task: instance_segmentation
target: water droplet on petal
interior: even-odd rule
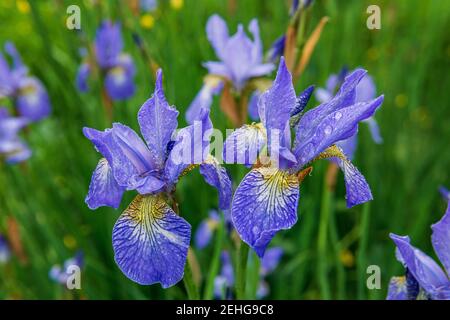
[[[324,130],[324,132],[326,135],[330,135],[332,133],[333,129],[331,126],[326,126]]]
[[[342,113],[338,111],[339,112],[336,112],[334,116],[335,120],[338,120],[342,118]]]

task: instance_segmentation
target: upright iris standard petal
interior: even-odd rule
[[[88,79],[90,75],[91,71],[90,65],[87,63],[82,63],[79,67],[77,72],[76,79],[76,85],[79,91],[82,92],[86,92],[89,90],[88,83]]]
[[[224,20],[219,16],[215,14],[211,16],[208,20],[206,27],[207,38],[213,47],[216,53],[217,57],[223,60],[225,57],[225,47],[229,38],[228,28]]]
[[[219,196],[219,208],[222,210],[226,210],[230,208],[232,195],[232,185],[231,180],[225,168],[221,166],[215,158],[210,155],[200,166],[200,172],[208,184],[214,187],[218,190]]]
[[[409,237],[404,237],[393,234],[389,235],[396,245],[404,261],[405,265],[420,285],[431,297],[435,297],[438,293],[440,288],[446,285],[449,281],[446,275],[435,261],[424,253],[410,244]]]
[[[254,121],[258,121],[260,120],[258,110],[258,102],[260,97],[262,93],[258,90],[255,90],[250,97],[250,99],[248,105],[248,112],[250,119],[252,119]]]
[[[135,86],[133,78],[135,74],[135,70],[134,63],[130,56],[122,53],[119,57],[115,66],[109,69],[106,74],[105,81],[105,87],[107,91],[109,96],[114,100],[121,100],[126,99],[132,96],[135,92]]]
[[[41,82],[37,78],[31,77],[27,77],[20,82],[20,87],[19,92],[17,98],[17,107],[21,116],[25,117],[34,121],[37,121],[48,116],[50,112],[50,103],[48,95],[46,90]]]
[[[389,300],[409,300],[408,298],[408,294],[407,289],[406,280],[404,276],[400,277],[392,277],[389,283],[388,294],[386,299]]]
[[[311,97],[315,87],[314,86],[310,86],[307,88],[302,92],[298,95],[295,106],[291,111],[291,117],[295,116],[302,112],[305,108],[309,101]]]
[[[223,157],[226,163],[230,163],[243,164],[247,166],[254,165],[263,147],[266,145],[267,141],[266,133],[264,127],[260,124],[253,124],[251,125],[245,125],[240,128],[233,131],[226,139],[224,145]]]
[[[359,122],[372,116],[376,110],[383,102],[383,96],[369,102],[357,103],[345,108],[339,109],[323,117],[316,127],[312,129],[309,135],[305,137],[301,130],[301,126],[303,118],[300,120],[296,138],[297,143],[294,149],[294,153],[299,162],[300,166],[304,165],[310,161],[327,148],[332,145],[337,141],[346,139],[354,135],[357,131]]]
[[[165,177],[169,185],[175,184],[182,173],[186,169],[191,165],[203,163],[209,153],[210,134],[212,133],[212,123],[209,117],[209,110],[205,109],[202,110],[198,120],[193,122],[193,124],[178,131],[173,147],[169,154],[165,167],[164,172]]]
[[[220,78],[212,77],[206,79],[204,84],[194,99],[191,103],[186,113],[186,119],[189,124],[192,124],[194,121],[199,119],[200,113],[203,108],[209,110],[213,101],[213,97],[221,92],[223,87],[223,83]]]
[[[121,33],[121,28],[119,23],[114,24],[110,21],[103,21],[99,28],[97,29],[94,46],[97,62],[101,68],[109,68],[115,66],[116,63],[123,48],[123,45]]]
[[[296,175],[292,175],[285,171],[279,170],[275,168],[266,168],[262,167],[251,171],[244,178],[236,190],[233,201],[231,214],[234,225],[242,240],[252,247],[260,257],[262,257],[268,244],[272,238],[279,230],[291,228],[297,222],[297,209],[299,194],[299,183]]]
[[[190,240],[191,226],[182,218],[175,214],[160,196],[142,196],[138,195],[120,217],[113,228],[113,245],[115,261],[126,276],[139,284],[146,285],[160,283],[164,289],[174,285],[182,279]]]
[[[450,199],[448,205],[446,212],[439,222],[433,224],[431,228],[433,232],[431,237],[433,246],[436,253],[439,259],[444,266],[450,278]]]
[[[345,183],[346,187],[346,197],[347,207],[350,208],[356,205],[364,203],[373,200],[373,197],[369,186],[363,175],[359,171],[353,164],[349,161],[338,159],[337,162],[344,174]]]
[[[148,146],[152,151],[152,155],[158,167],[159,168],[163,168],[167,155],[167,146],[178,124],[177,119],[179,112],[168,104],[164,95],[162,84],[162,71],[158,69],[156,84],[154,93],[151,98],[144,103],[138,113],[138,119],[142,134],[146,141]]]
[[[92,176],[88,194],[85,200],[86,203],[90,209],[95,209],[101,206],[109,206],[115,208],[119,207],[125,188],[118,185],[113,175],[112,169],[105,158],[100,159],[96,168],[94,171]]]

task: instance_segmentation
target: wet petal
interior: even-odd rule
[[[273,272],[275,270],[279,263],[283,254],[283,249],[280,247],[272,247],[274,248],[269,248],[266,252],[264,256],[261,260],[261,270],[260,272],[262,276],[264,276],[268,274]]]
[[[104,131],[100,131],[92,128],[84,127],[83,129],[83,133],[85,136],[87,138],[93,143],[97,151],[101,153],[103,157],[105,157],[109,163],[112,163],[112,155],[108,147],[108,139],[110,139],[110,137],[111,133],[109,129]]]
[[[119,23],[114,24],[109,21],[103,21],[99,28],[97,29],[96,34],[94,46],[97,60],[98,64],[103,68],[108,68],[112,67],[116,64],[123,47],[121,32],[121,28]]]
[[[159,282],[164,289],[174,285],[182,279],[190,240],[191,227],[185,220],[174,213],[160,196],[142,196],[138,195],[118,219],[113,230],[113,245],[115,260],[122,272],[130,279],[145,286]]]
[[[446,270],[448,275],[450,275],[450,200],[448,206],[446,212],[439,222],[433,224],[431,228],[433,232],[431,237],[433,246],[436,253],[441,262],[444,266]]]
[[[258,168],[251,171],[244,178],[238,187],[233,198],[231,216],[235,227],[242,240],[252,247],[261,258],[268,244],[277,231],[290,228],[297,222],[297,209],[299,194],[299,184],[296,175],[291,175],[285,171],[282,171],[275,168]]]
[[[115,208],[119,207],[125,188],[118,185],[113,175],[112,170],[105,158],[100,159],[96,168],[93,173],[90,184],[88,194],[85,201],[89,208],[93,210],[103,206],[109,206]]]
[[[225,56],[225,47],[229,37],[228,32],[228,28],[225,21],[219,16],[215,14],[211,16],[208,20],[206,27],[207,38],[213,47],[216,53],[217,57],[223,60]]]
[[[295,106],[291,111],[291,117],[295,116],[300,113],[304,110],[311,97],[315,87],[313,86],[309,86],[309,87],[299,94],[296,100],[296,102]]]
[[[28,118],[34,121],[37,121],[48,116],[50,112],[50,103],[48,95],[46,90],[40,81],[36,78],[31,77],[21,81],[19,94],[17,98],[17,105],[20,115],[24,117]]]
[[[389,283],[388,293],[386,299],[389,300],[408,300],[408,296],[406,282],[404,275],[403,277],[392,277]]]
[[[379,98],[368,102],[354,104],[345,108],[340,109],[331,113],[324,117],[320,123],[317,123],[316,127],[312,129],[308,136],[304,136],[301,130],[303,118],[300,121],[296,135],[296,143],[294,149],[294,153],[299,163],[299,167],[303,166],[314,158],[320,153],[333,144],[338,141],[347,139],[356,134],[359,122],[372,116],[378,107],[382,104],[384,97],[380,96]]]
[[[345,183],[346,189],[346,197],[347,207],[350,208],[356,205],[364,203],[373,200],[373,197],[369,186],[363,175],[359,171],[350,161],[345,161],[338,158],[337,162],[344,174]]]
[[[153,96],[144,103],[138,113],[138,119],[142,134],[144,137],[158,167],[159,168],[163,168],[167,155],[167,146],[172,137],[173,134],[178,125],[177,119],[178,115],[178,111],[167,103],[164,93],[162,83],[162,70],[158,70],[155,90]]]
[[[259,124],[253,124],[251,125],[245,125],[240,128],[233,131],[226,139],[224,145],[223,158],[225,159],[225,163],[231,163],[249,165],[254,165],[261,150],[266,144],[266,134],[264,128]]]
[[[232,185],[230,177],[227,172],[225,168],[221,166],[215,158],[211,156],[209,156],[204,163],[200,164],[200,172],[208,184],[214,187],[218,190],[219,196],[219,207],[222,211],[230,208],[232,195]]]
[[[421,288],[423,288],[426,292],[432,296],[436,293],[437,288],[441,287],[448,283],[448,279],[446,275],[435,261],[424,253],[410,244],[409,238],[396,235],[391,233],[390,236],[396,245],[400,253],[407,268],[418,282]]]
[[[79,91],[82,92],[87,92],[89,88],[88,87],[88,79],[90,75],[91,72],[90,67],[88,63],[82,63],[79,68],[77,72],[76,79],[76,85]]]

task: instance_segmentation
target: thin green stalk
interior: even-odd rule
[[[223,214],[221,220],[219,223],[216,235],[212,260],[210,265],[209,272],[205,287],[204,295],[204,299],[213,299],[214,283],[215,278],[219,271],[220,263],[220,258],[222,247],[223,240],[224,236],[224,225]]]
[[[238,251],[237,257],[236,278],[236,297],[240,300],[245,299],[246,274],[247,265],[249,248],[248,245],[241,241]]]
[[[370,203],[365,203],[363,207],[360,226],[360,238],[357,255],[357,268],[358,280],[357,295],[358,299],[366,299],[365,289],[366,283],[366,278],[367,258],[366,256],[368,240],[368,235],[369,231],[368,229],[370,218]]]
[[[325,180],[323,190],[321,203],[320,218],[319,227],[317,264],[318,262],[318,277],[321,296],[322,299],[330,299],[331,296],[330,291],[328,275],[327,246],[327,235],[329,219],[331,207],[331,202],[332,194],[328,186],[325,175]]]
[[[256,299],[256,296],[258,289],[260,281],[260,260],[258,256],[254,253],[252,253],[251,256],[251,264],[250,268],[248,268],[247,276],[249,280],[249,285],[246,287],[248,288],[247,292],[247,296],[251,299]]]
[[[342,249],[342,245],[339,240],[339,237],[337,228],[336,223],[334,205],[330,213],[330,237],[335,249],[336,268],[337,286],[337,298],[341,300],[345,300],[346,284],[346,277],[345,270],[341,261],[340,256]],[[333,194],[333,201],[334,199],[334,192]]]
[[[188,295],[189,300],[199,300],[200,298],[197,287],[194,281],[191,267],[190,263],[190,259],[188,257],[185,269],[183,281]]]

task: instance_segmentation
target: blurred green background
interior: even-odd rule
[[[229,1],[209,0],[161,1],[157,10],[149,15],[133,15],[126,1],[63,1],[45,1],[5,0],[0,2],[0,46],[10,39],[15,43],[30,71],[43,81],[50,95],[53,109],[51,117],[32,125],[25,138],[35,153],[26,164],[10,166],[0,162],[0,234],[11,232],[11,221],[17,221],[23,252],[21,260],[15,253],[8,263],[0,266],[0,299],[49,299],[72,298],[95,299],[174,299],[186,297],[183,283],[164,291],[159,285],[140,286],[127,279],[114,263],[111,242],[112,227],[120,213],[134,197],[134,192],[127,192],[118,211],[106,207],[91,212],[84,203],[91,175],[100,156],[80,131],[85,126],[101,129],[111,126],[105,116],[100,95],[100,83],[91,82],[90,93],[80,95],[75,88],[74,79],[80,61],[79,48],[84,45],[77,33],[65,28],[66,8],[72,4],[80,5],[82,29],[88,39],[92,40],[96,29],[102,19],[122,20],[125,51],[133,55],[137,68],[137,93],[129,100],[114,104],[114,120],[138,129],[136,112],[153,91],[154,75],[133,41],[132,31],[140,35],[152,59],[163,68],[165,89],[168,101],[180,110],[180,126],[185,126],[184,112],[199,89],[206,72],[200,63],[217,59],[205,35],[205,23],[211,14],[218,13],[226,20],[232,34],[240,21],[246,25],[255,16],[259,21],[265,50],[287,27],[289,1],[249,0]],[[388,237],[389,232],[411,235],[414,244],[431,254],[430,224],[436,222],[444,212],[446,206],[436,190],[440,184],[450,185],[449,167],[450,113],[448,93],[450,88],[450,1],[376,0],[360,1],[316,0],[311,13],[309,33],[323,15],[330,17],[310,62],[297,86],[297,92],[311,83],[322,87],[330,73],[336,73],[345,65],[351,68],[362,66],[375,78],[378,94],[385,93],[385,103],[376,115],[385,143],[374,145],[365,124],[360,126],[360,139],[355,163],[367,178],[374,195],[373,202],[349,210],[345,208],[345,191],[341,174],[328,216],[323,213],[323,185],[327,162],[320,163],[302,185],[298,222],[291,230],[278,233],[272,243],[286,249],[281,264],[268,278],[271,292],[268,298],[281,299],[384,299],[390,277],[404,272],[394,256],[394,246]],[[203,182],[197,171],[178,186],[181,215],[191,223],[194,231],[199,223],[217,203],[217,192]],[[62,263],[80,249],[84,252],[86,264],[82,273],[82,290],[73,293],[50,280],[47,274],[52,265]],[[372,3],[381,7],[382,30],[368,30],[366,9]],[[368,290],[366,268],[370,265],[380,265],[382,286],[381,290]],[[207,274],[213,249],[212,245],[196,253],[203,276]],[[223,130],[230,126],[215,101],[211,117],[215,126]],[[232,168],[235,186],[244,172]]]

